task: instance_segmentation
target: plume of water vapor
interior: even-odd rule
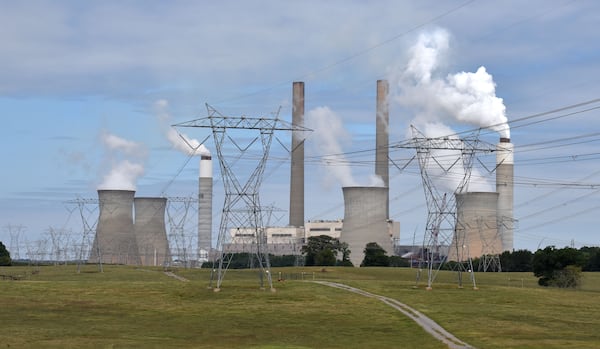
[[[186,134],[177,132],[170,124],[172,121],[172,117],[168,111],[168,101],[164,99],[159,99],[154,103],[154,107],[156,115],[163,133],[172,146],[177,150],[182,152],[188,155],[197,156],[203,155],[210,156],[211,154],[208,148],[197,140],[189,137]]]
[[[343,187],[356,186],[372,186],[383,187],[384,183],[381,177],[373,174],[360,181],[355,180],[350,166],[350,162],[346,159],[341,142],[350,140],[350,135],[344,127],[341,118],[333,111],[327,107],[318,107],[306,113],[305,120],[307,126],[313,130],[308,139],[313,147],[315,152],[321,157],[321,163],[326,169],[328,174]]]
[[[507,123],[506,110],[502,99],[496,96],[493,78],[482,65],[475,73],[469,72],[461,72],[454,74],[449,74],[444,78],[439,77],[438,71],[442,60],[449,48],[449,33],[443,29],[437,29],[431,32],[422,33],[415,44],[410,50],[411,55],[406,67],[397,77],[399,89],[402,93],[396,98],[400,104],[414,108],[417,113],[415,124],[423,124],[429,122],[448,122],[453,121],[491,129],[499,133],[501,137],[510,138],[510,131]]]
[[[340,140],[347,140],[350,138],[348,133],[343,126],[340,117],[327,107],[318,107],[309,111],[305,116],[305,121],[308,127],[314,130],[309,138],[313,143],[316,150],[322,158],[321,162],[326,167],[328,171],[343,187],[356,185],[349,164],[344,155]]]
[[[136,190],[137,179],[143,175],[144,171],[143,161],[147,154],[145,147],[140,144],[117,136],[104,131],[101,135],[101,140],[106,152],[109,171],[104,175],[97,189],[104,190]]]

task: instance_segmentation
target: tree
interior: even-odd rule
[[[11,264],[11,259],[9,251],[8,251],[5,246],[1,241],[0,244],[0,266],[10,266]]]
[[[533,271],[535,276],[539,277],[538,284],[542,286],[570,287],[573,288],[578,286],[581,278],[581,269],[587,262],[584,254],[580,251],[573,248],[569,248],[557,249],[553,246],[549,246],[544,249],[536,251],[533,257]]]
[[[519,250],[515,251],[504,251],[500,256],[500,263],[503,271],[508,272],[531,272],[532,270],[533,253],[528,250]]]
[[[322,235],[318,236],[308,237],[307,244],[302,247],[302,253],[305,257],[305,266],[321,266],[344,265],[350,264],[349,259],[350,252],[346,243],[342,243],[336,238],[326,235]],[[337,260],[338,251],[342,253],[342,260]]]
[[[375,242],[368,242],[364,250],[364,258],[361,264],[361,267],[376,266],[385,266],[385,267],[389,266],[390,262],[389,258],[386,251],[379,245]]]
[[[600,247],[583,247],[579,250],[584,254],[587,261],[586,265],[583,267],[583,271],[600,271]]]

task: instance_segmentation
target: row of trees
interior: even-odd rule
[[[347,243],[341,242],[336,238],[325,235],[321,235],[307,238],[307,244],[302,247],[302,253],[305,257],[305,261],[304,265],[309,266],[354,266],[349,258],[350,252]],[[360,266],[390,266],[391,258],[381,246],[374,242],[369,242],[364,249],[364,258]],[[339,255],[342,259],[337,259]]]
[[[600,271],[600,247],[583,247],[579,249],[567,247],[558,249],[552,245],[533,253],[527,250],[505,251],[499,257],[502,271],[509,272],[533,272],[538,279],[538,283],[543,286],[570,287],[577,287],[580,282],[582,271]],[[353,266],[350,260],[350,251],[347,244],[326,235],[322,235],[308,238],[307,244],[302,247],[303,261],[294,255],[282,256],[269,255],[271,266],[276,267],[304,265],[309,266]],[[365,267],[371,266],[388,267],[402,267],[411,266],[409,261],[397,256],[388,256],[386,251],[375,242],[369,242],[364,249],[364,258],[360,266]],[[245,268],[251,268],[258,265],[255,255],[246,253],[238,253],[231,256],[229,267],[234,269]],[[2,242],[0,242],[0,266],[11,265],[10,253]],[[473,269],[478,270],[481,259],[473,259]]]

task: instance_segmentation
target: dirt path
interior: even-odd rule
[[[179,276],[171,272],[164,272],[167,276],[171,277],[183,282],[189,282],[189,280],[181,276]]]
[[[453,349],[473,349],[475,348],[457,338],[431,319],[412,308],[392,298],[374,294],[343,284],[325,281],[313,281],[313,282],[332,287],[341,289],[359,294],[368,297],[377,299],[394,308],[401,312],[410,318],[423,328],[427,332]]]

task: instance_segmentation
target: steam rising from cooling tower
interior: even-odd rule
[[[310,138],[313,149],[322,158],[321,162],[327,172],[326,180],[341,184],[342,187],[348,187],[360,185],[354,178],[350,167],[350,163],[346,158],[341,142],[344,141],[348,142],[351,137],[344,127],[341,118],[333,111],[327,107],[318,107],[309,111],[306,115],[307,126],[313,130]],[[362,185],[384,187],[383,180],[378,176],[372,173]]]
[[[103,190],[119,189],[122,190],[135,190],[137,179],[144,174],[143,162],[146,156],[146,149],[140,144],[114,135],[104,131],[101,135],[101,140],[107,152],[105,161],[110,171],[103,176],[102,182],[99,184],[98,189]]]

